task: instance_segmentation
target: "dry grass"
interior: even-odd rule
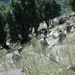
[[[35,38],[32,40],[32,44],[28,46],[29,45],[25,46],[25,47],[22,53],[21,54],[22,57],[19,62],[15,62],[15,64],[11,58],[8,59],[2,55],[6,54],[5,53],[6,51],[5,50],[1,51],[0,52],[0,56],[2,56],[4,57],[2,57],[0,59],[0,72],[3,72],[11,68],[18,68],[23,69],[24,73],[24,75],[75,75],[75,73],[73,71],[69,70],[67,70],[67,66],[71,64],[71,63],[74,64],[75,64],[75,33],[71,34],[69,34],[62,44],[55,47],[55,49],[58,49],[59,47],[60,51],[60,57],[59,55],[60,59],[60,63],[58,64],[54,62],[51,60],[49,60],[49,58],[44,56],[42,53],[40,44],[38,43],[38,38],[40,39],[39,37],[37,38]],[[49,53],[49,52],[52,50],[48,51],[48,55]]]

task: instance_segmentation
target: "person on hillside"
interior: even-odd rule
[[[40,42],[41,44],[43,54],[46,55],[46,49],[48,45],[49,47],[49,45],[46,39],[48,37],[44,36]]]
[[[61,43],[62,43],[64,39],[66,36],[66,34],[61,31],[63,30],[59,30],[58,38],[58,42]]]
[[[21,53],[23,49],[22,44],[23,38],[21,34],[18,34],[18,40],[17,44],[18,48],[18,52]]]
[[[49,31],[45,30],[44,32],[44,36],[46,39],[47,36],[47,32]]]
[[[13,54],[12,58],[13,62],[17,68],[21,68],[22,67],[21,62],[22,64],[22,57],[20,52],[18,51],[20,50],[15,50],[13,53]]]
[[[21,34],[18,34],[18,43],[21,44],[23,40],[23,38]]]
[[[66,30],[67,33],[70,33],[71,32],[71,28],[70,23],[67,23]]]

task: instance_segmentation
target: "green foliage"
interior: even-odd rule
[[[57,2],[59,1],[53,0],[44,0],[43,2],[44,8],[45,6],[44,11],[44,17],[45,15],[44,19],[47,24],[48,27],[49,25],[49,19],[52,19],[60,15],[61,7],[61,5]]]
[[[26,0],[27,1],[21,0],[17,1],[19,0],[14,1],[16,0],[12,0],[11,3],[12,10],[15,20],[17,24],[16,25],[18,28],[14,28],[14,30],[18,31],[17,34],[21,34],[23,38],[23,41],[26,41],[28,38],[28,34],[31,33],[30,30],[31,32],[30,27],[32,30],[33,26],[35,28],[35,32],[37,32],[37,27],[38,29],[40,19],[39,12],[39,8],[38,4],[36,0],[32,1]],[[13,32],[11,29],[10,30]],[[15,26],[15,24],[13,25]],[[11,26],[12,28],[12,25]],[[15,34],[14,33],[14,35],[15,35]]]
[[[75,11],[75,0],[67,0],[67,1],[69,5],[70,7],[71,5],[72,10]]]
[[[61,11],[60,6],[57,1],[53,0],[44,0],[46,1],[42,0],[11,0],[9,4],[5,4],[0,2],[0,7],[2,12],[4,16],[4,18],[6,22],[5,27],[5,31],[7,31],[7,37],[11,39],[11,42],[16,42],[18,39],[18,34],[21,34],[23,38],[22,42],[23,40],[23,42],[28,40],[28,36],[31,32],[32,34],[32,30],[34,27],[34,31],[37,35],[38,34],[38,30],[37,32],[39,25],[39,23],[45,20],[45,21],[51,19],[60,15],[60,11],[59,13],[60,9]]]
[[[1,45],[6,42],[6,33],[4,29],[5,27],[6,22],[5,24],[5,19],[1,11],[0,12],[0,43]]]
[[[5,7],[5,4],[2,2],[0,2],[0,11],[4,11]]]
[[[56,0],[49,0],[43,3],[45,3],[45,10],[44,11],[45,15],[45,19],[52,19],[60,15],[61,8],[60,4],[57,3]]]
[[[4,13],[3,12],[5,8],[5,4],[1,2],[0,3],[0,44],[3,44],[6,40],[6,33],[4,29],[5,27],[6,22],[5,21]]]
[[[6,21],[7,21],[9,30],[8,32],[9,36],[10,34],[11,42],[16,42],[17,40],[17,38],[19,30],[17,27],[17,26],[14,16],[12,12],[12,10],[10,10],[7,12],[7,16]],[[18,31],[17,32],[17,30],[18,30]]]

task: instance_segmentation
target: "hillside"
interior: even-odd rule
[[[14,58],[17,60],[12,59],[13,53],[14,52],[8,53],[6,53],[6,50],[2,49],[4,50],[0,50],[0,70],[1,74],[0,75],[6,75],[7,72],[7,75],[12,75],[14,72],[14,75],[18,75],[18,71],[16,74],[13,69],[13,68],[17,69],[15,70],[20,69],[20,71],[18,70],[20,73],[20,75],[24,75],[22,74],[27,75],[75,75],[75,69],[74,71],[75,67],[75,28],[74,31],[70,32],[72,33],[67,34],[65,38],[62,43],[58,43],[58,37],[57,39],[53,39],[50,35],[47,39],[49,43],[49,47],[44,51],[42,50],[41,45],[39,41],[41,40],[42,36],[40,35],[36,37],[34,37],[31,41],[31,43],[25,44],[23,47],[23,52],[22,50],[21,55],[19,59]],[[62,28],[60,29],[64,30],[64,24],[60,24],[62,25],[55,26],[52,30],[52,31],[54,30],[58,30],[58,28]],[[69,22],[72,23],[74,23],[70,21],[73,19],[70,19]],[[11,74],[10,72],[11,70]]]
[[[71,62],[74,64],[75,64],[75,47],[74,43],[75,43],[75,38],[74,40],[75,36],[75,31],[74,33],[67,36],[67,37],[61,45],[58,45],[53,48],[54,50],[55,55],[56,53],[55,50],[61,50],[60,55],[60,59],[61,59],[59,63],[56,62],[52,60],[48,60],[50,59],[48,57],[44,57],[44,56],[41,51],[40,49],[40,45],[39,45],[35,42],[38,42],[38,39],[34,39],[33,41],[36,46],[37,47],[33,47],[32,45],[27,46],[29,45],[24,46],[26,47],[24,48],[22,54],[21,52],[22,58],[23,58],[22,63],[17,62],[15,63],[14,64],[12,60],[11,57],[7,59],[5,56],[0,59],[0,67],[1,65],[0,69],[0,73],[1,72],[8,71],[8,74],[9,75],[10,71],[7,70],[9,70],[14,68],[18,69],[16,68],[20,69],[23,68],[25,75],[35,75],[33,74],[38,75],[38,74],[41,75],[48,75],[46,74],[51,75],[49,74],[54,75],[60,75],[58,74],[63,75],[75,75],[74,71],[70,70],[67,70],[67,67],[70,66]],[[0,55],[2,55],[6,52],[3,51],[5,50],[1,51],[0,50]],[[49,50],[47,54],[48,56],[51,50]],[[54,56],[58,57],[56,55]],[[70,42],[71,41],[72,41],[74,42]],[[2,74],[5,75],[7,74]],[[70,53],[70,57],[69,55]],[[1,53],[2,52],[2,54]]]

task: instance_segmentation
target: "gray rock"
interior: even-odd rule
[[[2,73],[0,73],[0,75],[23,75],[22,70],[20,69],[12,69],[8,70]]]

